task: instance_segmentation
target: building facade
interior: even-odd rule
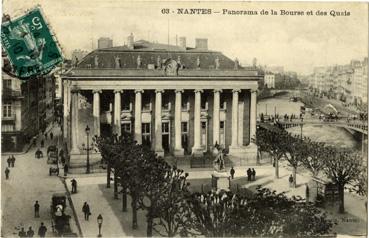
[[[274,74],[266,73],[264,76],[264,85],[268,88],[275,88],[275,76]]]
[[[81,156],[87,137],[85,130],[87,124],[91,129],[91,135],[109,135],[113,133],[120,134],[124,130],[133,134],[136,141],[151,147],[160,156],[170,155],[179,156],[190,154],[201,156],[203,152],[212,149],[216,143],[228,150],[230,155],[255,163],[257,148],[252,142],[256,132],[256,97],[257,83],[263,76],[254,70],[246,70],[239,66],[237,61],[233,61],[219,52],[207,50],[206,40],[201,39],[201,49],[150,43],[146,41],[137,41],[131,46],[115,47],[108,49],[99,49],[92,52],[77,66],[62,76],[64,89],[64,136],[70,150],[70,166],[85,162],[85,156]]]

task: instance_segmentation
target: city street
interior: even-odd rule
[[[52,231],[51,216],[50,212],[51,198],[53,193],[65,193],[65,188],[59,177],[55,176],[49,176],[49,164],[46,163],[47,158],[46,153],[48,142],[46,142],[46,146],[42,150],[44,154],[44,158],[36,159],[34,155],[36,148],[32,148],[25,154],[15,155],[16,160],[14,168],[10,168],[10,173],[9,180],[5,179],[4,171],[7,166],[7,161],[8,155],[2,155],[2,187],[2,231],[1,236],[6,237],[13,236],[17,236],[21,227],[24,227],[26,231],[31,225],[36,235],[41,222],[43,222],[47,228],[46,236],[53,236]],[[40,205],[40,218],[34,218],[34,204],[37,199]],[[73,215],[69,223],[73,231],[77,232]],[[72,215],[68,202],[66,213]],[[58,128],[54,132],[55,136],[58,130]]]

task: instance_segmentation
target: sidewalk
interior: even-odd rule
[[[138,213],[138,218],[139,230],[131,230],[131,223],[132,216],[130,206],[130,201],[128,198],[128,212],[124,213],[121,211],[122,203],[120,194],[118,200],[113,200],[113,182],[110,188],[106,188],[106,174],[100,174],[95,176],[87,175],[82,175],[70,176],[66,181],[71,190],[70,179],[75,178],[78,182],[78,193],[71,196],[72,197],[83,232],[84,236],[96,236],[98,233],[96,218],[100,213],[104,219],[102,231],[103,236],[107,236],[111,237],[118,236],[146,236],[146,219],[145,214],[141,209]],[[305,188],[304,184],[310,180],[305,171],[301,169],[297,177],[297,188],[289,188],[288,177],[292,171],[284,162],[280,164],[280,179],[274,179],[274,168],[270,165],[256,166],[252,166],[256,171],[256,181],[247,181],[245,174],[248,167],[244,166],[240,167],[235,167],[235,178],[231,182],[254,191],[258,185],[280,192],[284,192],[288,197],[295,196],[300,196],[305,199]],[[366,216],[365,209],[361,208],[361,204],[364,204],[364,200],[359,197],[346,193],[345,196],[346,213],[342,215],[337,213],[337,209],[331,210],[327,209],[330,218],[337,220],[339,224],[334,227],[334,232],[343,235],[361,235],[366,233]],[[187,169],[184,171],[189,173],[188,180],[192,186],[201,186],[202,183],[210,184],[213,170],[195,169]],[[82,207],[85,200],[90,205],[92,213],[89,221],[85,221],[82,211]]]

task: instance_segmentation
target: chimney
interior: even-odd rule
[[[179,37],[179,46],[185,50],[186,50],[186,37]]]
[[[134,37],[132,32],[130,35],[130,36],[127,37],[127,45],[129,49],[134,49]]]
[[[195,48],[197,49],[204,50],[208,50],[208,39],[206,38],[196,38],[195,41]]]

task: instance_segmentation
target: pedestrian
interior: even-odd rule
[[[233,180],[234,178],[235,171],[233,167],[232,167],[230,171],[231,177]]]
[[[11,158],[11,164],[13,168],[15,164],[15,160],[16,160],[13,154]]]
[[[41,237],[45,237],[47,230],[46,225],[45,227],[43,222],[41,222],[41,225],[38,230],[38,235]]]
[[[40,218],[39,213],[40,206],[37,200],[34,205],[34,216],[35,218],[39,218],[39,216]]]
[[[65,164],[64,167],[64,176],[67,176],[68,170],[69,169],[67,164]]]
[[[5,172],[6,180],[10,179],[9,178],[9,175],[10,171],[8,167],[6,167]]]
[[[252,168],[252,180],[255,181],[256,173],[257,172],[253,169],[255,168]]]
[[[72,192],[73,193],[77,193],[77,182],[74,178],[71,180]]]
[[[51,141],[53,138],[53,133],[51,131],[50,136]]]
[[[20,238],[21,237],[26,237],[26,232],[25,232],[23,227],[22,227],[18,234]]]
[[[251,175],[252,173],[250,167],[247,171],[247,175],[248,179],[246,180],[251,181]]]
[[[33,237],[34,235],[34,231],[33,231],[31,226],[30,226],[28,231],[27,232],[27,237]]]
[[[7,160],[8,166],[9,167],[11,167],[11,160],[12,160],[10,156],[9,156]]]
[[[63,156],[62,155],[60,160],[63,166],[64,166],[66,161],[65,162],[65,157]]]
[[[85,220],[88,221],[89,219],[90,214],[91,216],[91,211],[89,205],[88,206],[87,202],[85,202],[82,208],[82,212],[83,210]]]
[[[309,187],[307,183],[305,184],[306,186],[305,193],[306,197],[306,201],[308,204],[309,200],[309,197],[310,193],[309,195],[310,191],[309,193]]]
[[[293,182],[294,180],[292,175],[290,175],[289,178],[289,184],[291,188],[293,184]]]

